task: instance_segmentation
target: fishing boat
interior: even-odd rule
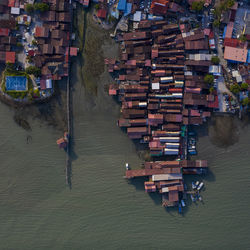
[[[198,199],[199,201],[203,201],[203,200],[202,196],[198,194]]]
[[[190,196],[192,201],[195,202],[196,200],[196,198],[191,194]]]
[[[202,182],[198,185],[197,190],[200,191],[204,185],[204,183]]]
[[[182,207],[185,207],[186,205],[184,201],[185,200],[181,200],[181,203]]]
[[[178,208],[180,215],[182,212],[182,206],[180,202],[179,204],[179,208]]]
[[[126,170],[130,170],[129,164],[127,163],[124,165],[126,166]]]
[[[197,188],[197,186],[193,181],[192,183],[192,188],[193,190]]]

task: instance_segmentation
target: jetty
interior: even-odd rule
[[[119,127],[124,128],[129,138],[140,142],[148,146],[150,155],[153,161],[144,163],[143,169],[127,169],[125,178],[129,179],[141,177],[149,177],[145,184],[145,192],[158,192],[162,194],[162,206],[177,206],[185,195],[183,174],[203,174],[207,172],[208,165],[206,160],[190,160],[189,155],[196,154],[195,136],[191,130],[193,126],[201,125],[210,117],[212,112],[218,108],[218,99],[217,92],[210,93],[207,85],[204,81],[204,73],[208,72],[211,62],[206,59],[212,56],[201,56],[200,51],[209,49],[208,41],[203,31],[198,29],[193,31],[187,24],[169,24],[167,20],[154,21],[150,20],[141,20],[132,32],[126,32],[116,35],[121,47],[119,61],[111,58],[106,58],[105,63],[110,73],[117,82],[109,85],[109,95],[116,96],[121,103],[121,116],[117,123]],[[156,160],[160,157],[161,161]]]

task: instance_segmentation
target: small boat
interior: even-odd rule
[[[180,215],[182,212],[182,207],[180,202],[179,204],[179,208],[178,208]]]
[[[204,183],[202,182],[198,185],[197,189],[198,191],[201,190],[204,185]]]
[[[197,188],[197,186],[193,181],[192,183],[192,188],[193,190]]]
[[[196,198],[191,194],[190,196],[192,201],[195,202],[196,200]]]
[[[195,182],[196,188],[199,186],[199,181],[197,181]]]
[[[185,200],[181,200],[181,203],[182,207],[185,207],[186,205],[184,201]]]
[[[126,170],[130,170],[129,164],[127,162],[126,165]]]
[[[198,194],[198,199],[199,201],[203,201],[203,200],[202,196]]]

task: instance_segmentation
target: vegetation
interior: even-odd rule
[[[49,10],[49,5],[45,3],[35,3],[34,6],[34,8],[36,11],[45,12]]]
[[[247,97],[242,100],[242,104],[243,106],[247,106],[248,105],[250,101],[248,97]]]
[[[241,90],[247,90],[248,88],[248,84],[246,83],[242,83],[241,86]]]
[[[226,11],[234,5],[235,1],[233,0],[224,0],[226,1],[221,1],[220,3],[215,9],[214,13],[216,18],[213,23],[214,27],[219,27],[220,23],[221,15],[223,11]]]
[[[32,45],[36,46],[38,44],[36,40],[34,38],[32,41]]]
[[[26,68],[25,72],[28,74],[32,75],[32,74],[37,77],[41,76],[41,69],[34,66],[30,66]]]
[[[30,14],[30,13],[34,12],[34,8],[32,4],[26,4],[25,7],[25,11]]]
[[[219,57],[215,56],[212,56],[211,61],[212,63],[217,65],[221,62],[220,61]]]
[[[235,94],[238,94],[240,92],[241,88],[239,84],[235,83],[236,84],[232,84],[230,87],[230,91]]]
[[[214,80],[214,76],[209,74],[207,74],[204,78],[205,83],[209,84],[209,85],[213,84]]]
[[[241,34],[239,38],[240,41],[242,42],[246,42],[247,40],[246,36],[242,34]]]
[[[97,3],[97,5],[96,3],[94,7],[95,9],[96,10],[100,9],[100,4]]]
[[[16,46],[20,48],[24,48],[23,47],[22,43],[18,42],[17,42]]]
[[[214,91],[215,90],[214,87],[210,87],[209,89],[209,93],[212,94]]]
[[[193,2],[191,6],[191,9],[197,12],[203,11],[202,10],[204,6],[204,1],[200,1],[198,2]]]

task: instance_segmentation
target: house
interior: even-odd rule
[[[99,18],[106,19],[107,14],[107,10],[105,9],[99,9],[97,13],[97,15]]]
[[[8,36],[10,31],[8,28],[0,28],[0,36]]]
[[[5,62],[8,63],[15,63],[15,52],[13,52],[7,51],[5,57],[6,55]]]
[[[58,15],[58,21],[61,22],[71,22],[71,17],[69,12],[60,12]]]
[[[151,4],[150,11],[151,14],[158,15],[166,15],[168,7],[168,5],[169,1],[167,0],[153,0]]]
[[[35,37],[42,38],[48,38],[49,36],[49,29],[44,27],[40,27],[38,25],[35,29]]]
[[[49,44],[44,44],[42,47],[42,53],[45,54],[53,54],[53,46]]]
[[[228,60],[232,62],[240,62],[245,63],[247,60],[248,50],[243,48],[238,48],[226,46],[224,52],[224,59]]]

